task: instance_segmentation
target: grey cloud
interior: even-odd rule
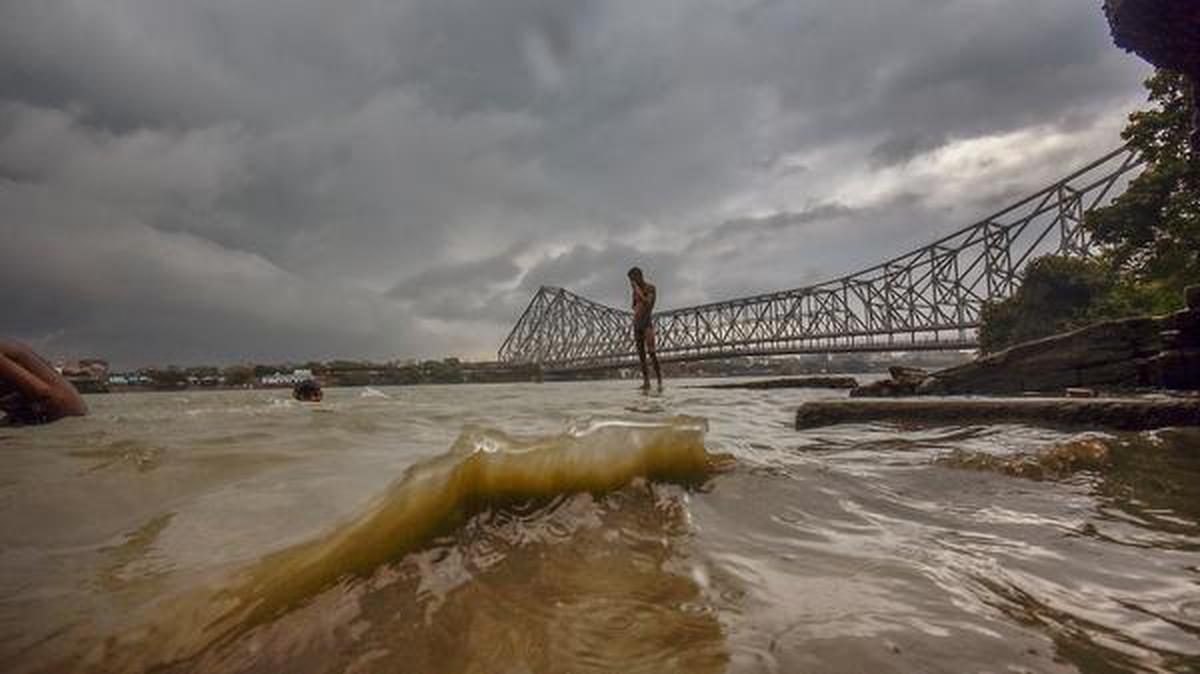
[[[687,251],[693,253],[711,253],[733,245],[757,244],[765,238],[776,236],[786,231],[813,223],[824,222],[847,218],[856,215],[858,211],[839,203],[822,203],[797,212],[785,211],[762,217],[744,217],[726,221],[694,238],[688,243]]]
[[[511,314],[509,291],[523,271],[511,258],[527,246],[520,244],[509,249],[487,257],[433,268],[404,279],[385,293],[388,297],[407,303],[417,314],[447,321],[507,320]]]
[[[511,257],[525,246],[518,246],[489,257],[431,269],[402,280],[387,292],[388,296],[400,299],[410,299],[419,298],[439,289],[454,285],[460,285],[470,287],[484,287],[512,280],[520,275],[521,270],[514,262]]]
[[[629,282],[625,274],[633,265],[642,268],[647,279],[661,287],[659,298],[662,307],[677,306],[687,301],[686,295],[681,297],[680,290],[692,286],[686,275],[686,260],[678,253],[660,250],[640,250],[623,243],[613,242],[600,246],[584,244],[575,246],[564,252],[544,258],[528,270],[522,279],[521,287],[527,294],[544,285],[566,287],[611,306],[624,307],[630,303]]]
[[[902,164],[930,150],[935,149],[943,144],[945,140],[942,136],[923,136],[922,135],[893,136],[873,148],[868,156],[874,166],[878,168],[894,166],[898,164]]]
[[[658,250],[640,250],[619,242],[610,242],[602,245],[580,244],[563,251],[544,255],[523,271],[509,260],[511,252],[438,268],[405,280],[388,292],[389,297],[411,301],[425,313],[450,320],[468,320],[482,315],[507,320],[526,304],[541,286],[566,287],[599,301],[622,308],[629,303],[629,285],[625,274],[632,265],[642,267],[648,278],[661,285],[669,298],[673,294],[677,305],[680,289],[688,290],[692,284],[685,274],[685,257],[677,253]]]
[[[219,0],[211,2],[11,0],[0,4],[0,230],[22,244],[0,247],[0,282],[23,289],[0,322],[0,332],[21,334],[64,351],[136,359],[283,357],[323,353],[488,355],[538,284],[562,285],[622,307],[627,301],[623,270],[638,263],[659,281],[668,307],[807,283],[890,255],[964,223],[999,197],[1036,188],[1051,166],[1075,166],[1118,140],[1104,126],[1138,97],[1144,66],[1110,46],[1100,10],[1088,3],[840,0],[814,2],[674,0],[628,4],[575,0],[413,0],[404,2]],[[1000,164],[974,177],[929,174],[919,161],[954,143],[1025,129],[1062,134],[1076,145],[1030,152],[1021,165]]]
[[[25,289],[15,294],[6,310],[5,332],[27,339],[52,354],[66,355],[92,352],[101,343],[107,356],[119,363],[230,361],[279,358],[281,345],[295,358],[367,355],[382,357],[398,355],[419,339],[429,339],[399,307],[372,294],[352,288],[318,283],[289,273],[252,254],[232,251],[195,237],[111,220],[109,214],[84,203],[67,203],[50,195],[26,195],[36,208],[13,207],[10,194],[2,194],[0,206],[23,226],[0,228],[6,242],[23,254],[9,257],[0,268],[0,286]],[[93,220],[91,229],[69,229],[43,217],[60,216],[65,208]]]
[[[404,280],[388,291],[387,295],[410,308],[415,314],[435,319],[451,334],[471,331],[487,346],[497,346],[538,289],[543,285],[564,287],[617,308],[629,305],[629,289],[626,272],[630,266],[641,266],[650,280],[659,285],[662,308],[681,306],[699,301],[694,280],[688,275],[687,261],[682,255],[668,251],[639,250],[616,241],[601,245],[580,244],[563,251],[543,255],[523,271],[511,262],[511,255],[528,253],[528,246],[522,243],[507,251],[478,259],[442,266]]]

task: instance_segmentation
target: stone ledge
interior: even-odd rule
[[[931,425],[967,425],[1009,422],[1056,426],[1076,426],[1122,430],[1146,430],[1174,426],[1200,426],[1200,398],[1097,398],[1089,399],[1032,398],[1002,399],[907,399],[816,401],[802,404],[796,412],[795,429],[800,430],[844,423],[884,422]]]

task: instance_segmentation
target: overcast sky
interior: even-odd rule
[[[396,358],[446,356],[489,359],[539,284],[561,285],[606,303],[626,302],[625,269],[638,263],[659,286],[663,308],[810,284],[902,252],[962,225],[1119,145],[1126,114],[1142,104],[1146,65],[1112,46],[1098,0],[292,0],[0,0],[0,334],[23,338],[52,357],[107,356],[116,366],[344,357]]]

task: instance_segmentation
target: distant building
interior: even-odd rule
[[[83,393],[102,393],[108,391],[108,372],[109,366],[106,360],[98,359],[82,359],[78,361],[66,363],[56,369],[78,390]]]
[[[284,373],[278,373],[266,375],[260,378],[259,383],[264,386],[293,386],[304,381],[313,379],[312,369],[294,369],[290,374]]]
[[[188,385],[195,387],[215,387],[224,385],[225,381],[225,377],[218,375],[204,375],[200,376],[190,375],[187,378]]]
[[[124,387],[131,386],[149,386],[153,381],[147,376],[134,372],[123,372],[108,375],[108,383],[112,386]]]

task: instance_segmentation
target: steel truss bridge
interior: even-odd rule
[[[981,311],[985,303],[1009,297],[1019,282],[1019,273],[1029,260],[1047,253],[1086,256],[1092,248],[1082,220],[1090,210],[1107,204],[1122,178],[1144,162],[1128,147],[1115,151],[1039,191],[979,221],[920,248],[858,272],[816,285],[660,312],[653,315],[659,356],[663,362],[768,355],[967,349],[976,347]],[[627,367],[638,363],[632,333],[632,312],[594,302],[562,288],[544,286],[540,288],[499,350],[499,361],[511,365],[537,365],[546,373]]]

